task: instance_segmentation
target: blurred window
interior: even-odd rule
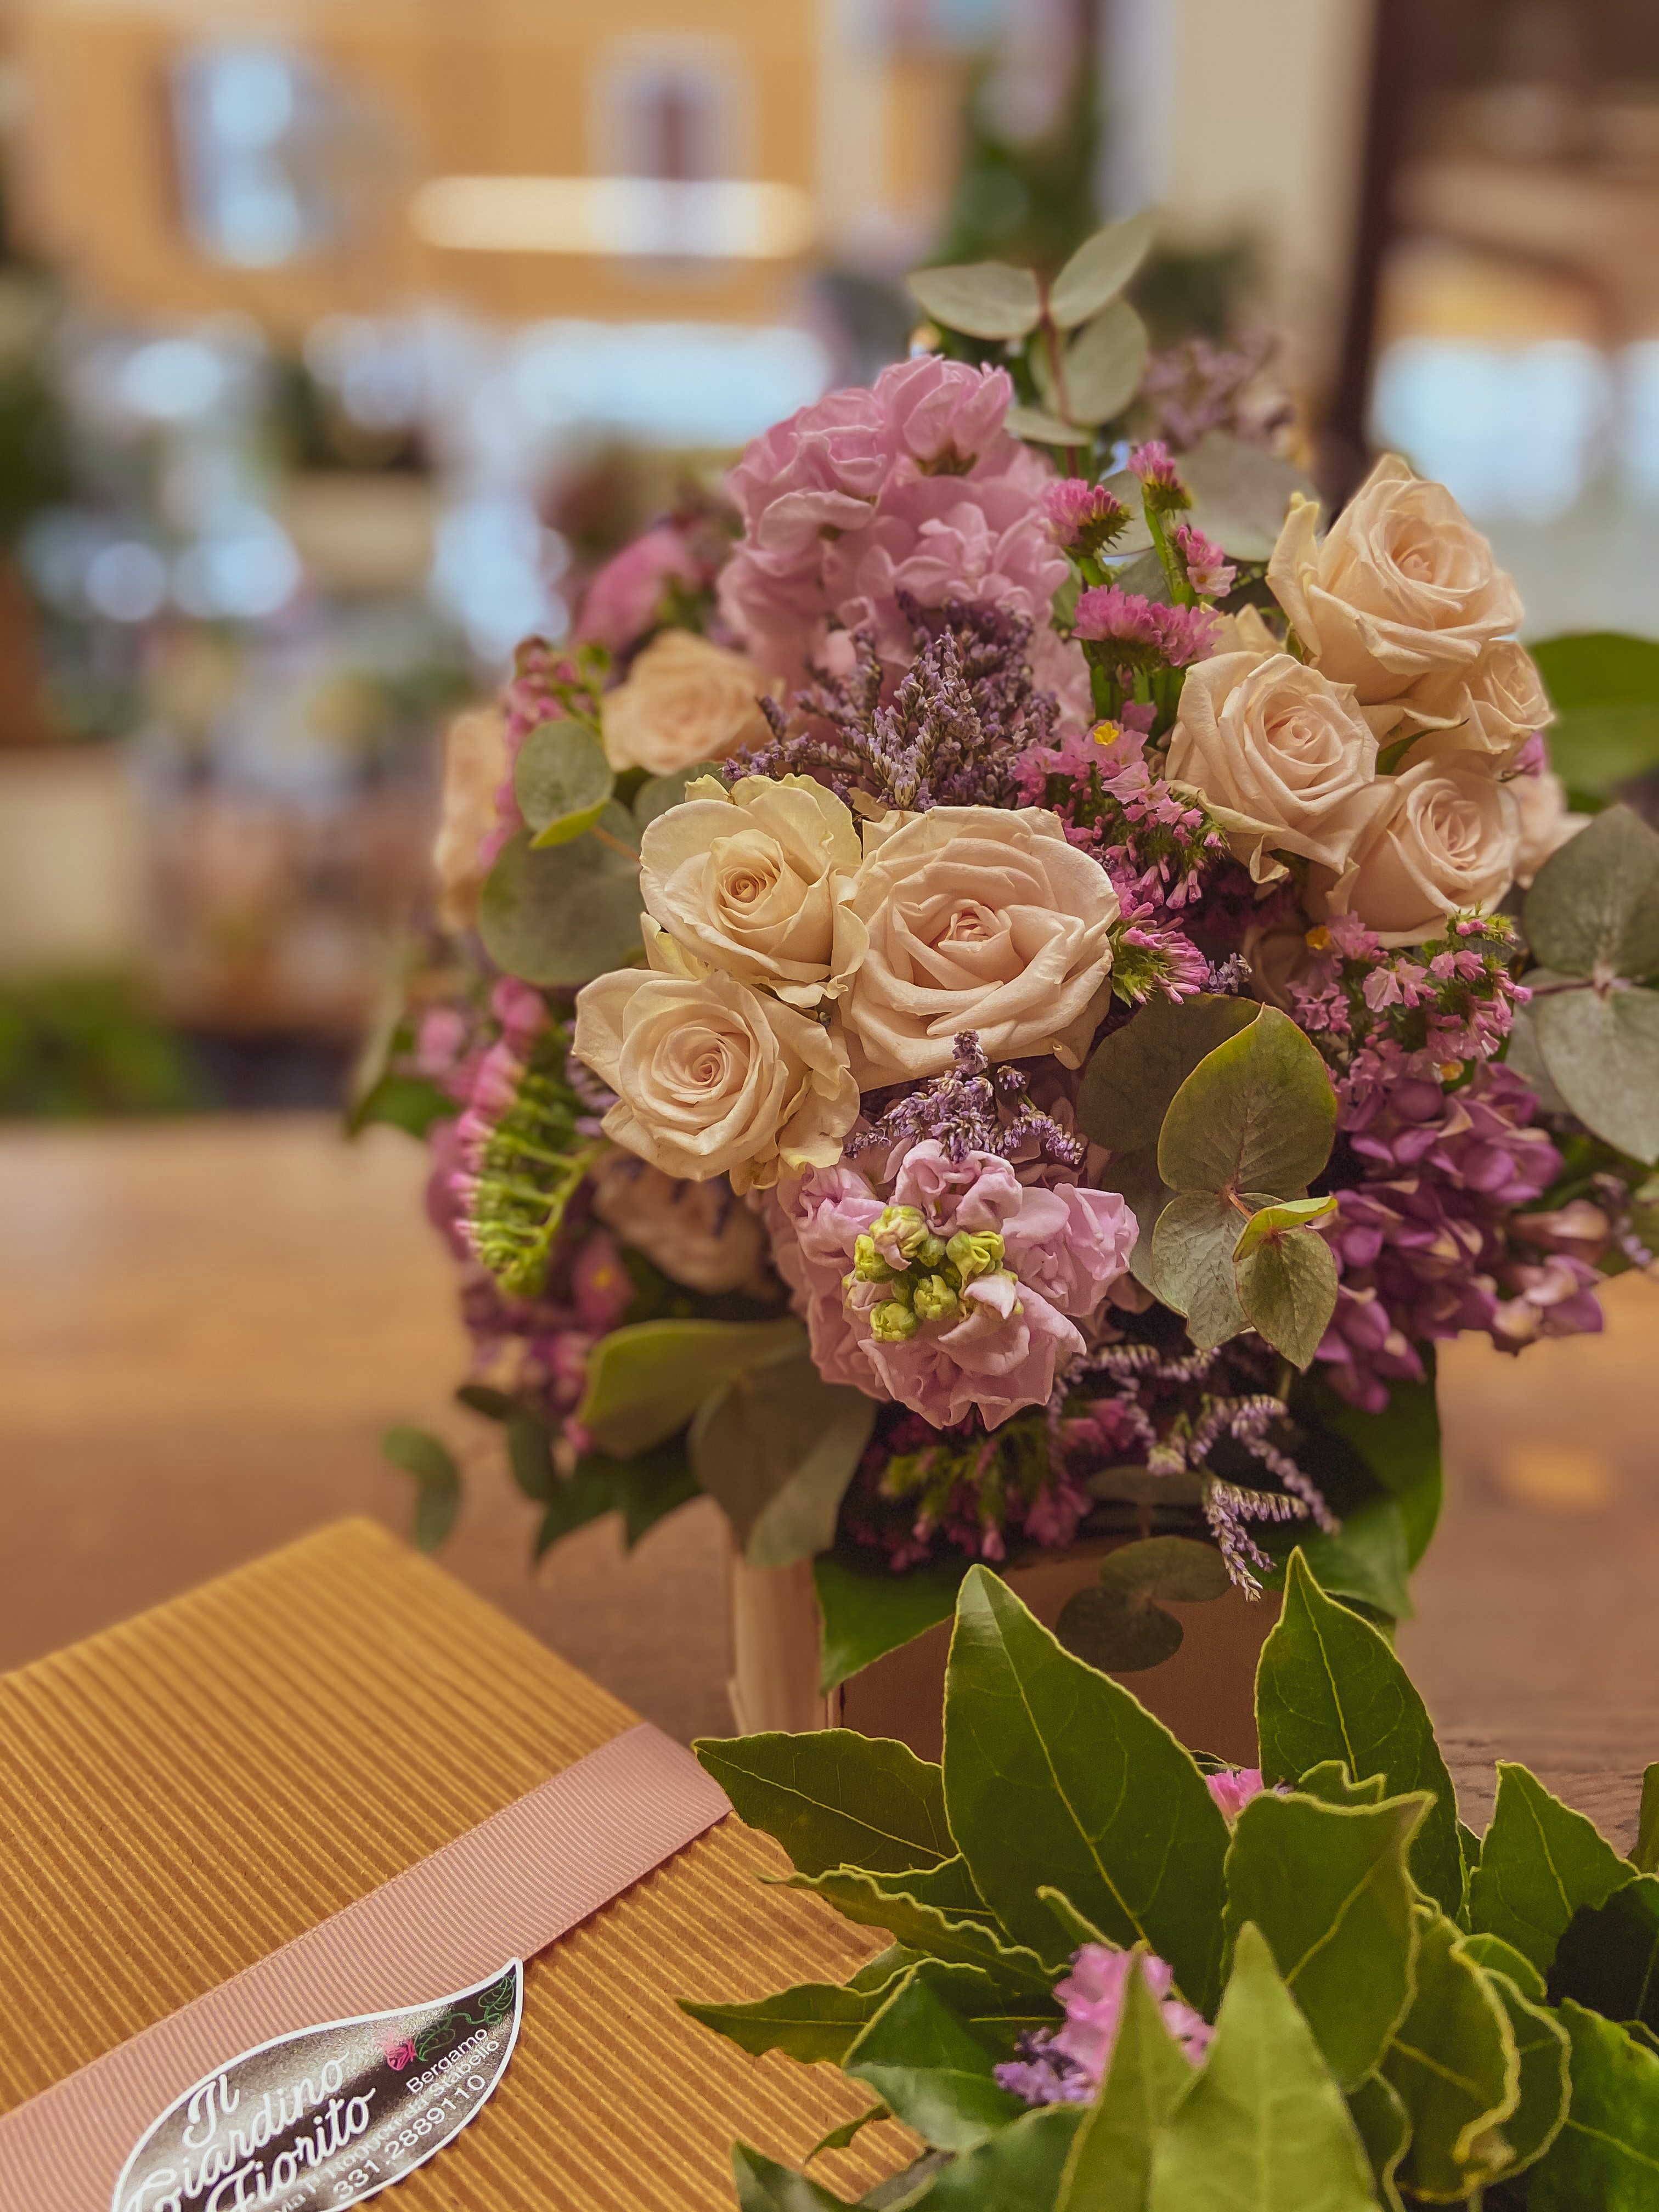
[[[173,71],[173,100],[181,196],[186,226],[198,249],[216,260],[245,267],[270,267],[315,252],[333,243],[338,227],[324,161],[325,88],[312,63],[275,46],[237,45],[200,49],[179,58]]]
[[[749,125],[747,91],[736,56],[729,56],[711,41],[629,41],[607,53],[599,70],[599,167],[605,174],[674,183],[696,183],[741,176],[747,167]]]

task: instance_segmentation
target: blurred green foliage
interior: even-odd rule
[[[0,1116],[61,1120],[189,1111],[209,1103],[179,1042],[145,1006],[140,988],[129,979],[104,975],[0,981]]]

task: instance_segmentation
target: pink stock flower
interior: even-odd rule
[[[1074,1953],[1071,1973],[1056,1985],[1054,1994],[1066,2015],[1064,2027],[1029,2034],[1021,2039],[1022,2057],[995,2068],[999,2085],[1035,2105],[1092,2102],[1109,2067],[1119,2027],[1134,1954],[1091,1943]],[[1141,1972],[1170,2033],[1190,2063],[1200,2063],[1214,2032],[1200,2014],[1173,1992],[1173,1970],[1161,1957],[1139,1954]]]
[[[1048,465],[1002,428],[1012,388],[1005,370],[982,370],[931,356],[884,368],[872,390],[836,392],[768,431],[749,448],[729,479],[728,490],[744,523],[744,535],[720,579],[720,610],[753,658],[799,687],[811,664],[840,673],[851,649],[845,634],[868,623],[890,676],[896,678],[914,657],[914,634],[897,603],[900,590],[933,609],[951,599],[998,605],[1035,623],[1035,665],[1039,682],[1086,701],[1086,672],[1048,625],[1054,593],[1068,573],[1044,522],[1041,499],[1052,477]]]
[[[1227,563],[1223,549],[1192,526],[1182,522],[1171,533],[1172,541],[1185,566],[1188,578],[1194,589],[1204,598],[1222,598],[1233,588],[1237,572],[1236,565]]]
[[[698,577],[697,562],[680,533],[665,523],[654,526],[620,550],[595,574],[582,599],[574,633],[579,638],[605,645],[614,653],[625,651],[655,625],[667,586],[675,580],[693,584]]]

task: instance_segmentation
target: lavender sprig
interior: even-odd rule
[[[936,1139],[953,1163],[960,1163],[972,1151],[1008,1159],[1036,1158],[1077,1170],[1086,1158],[1087,1141],[1035,1107],[1027,1097],[1028,1079],[1019,1067],[1006,1064],[991,1072],[977,1034],[969,1030],[953,1040],[953,1070],[896,1099],[866,1130],[849,1136],[845,1149],[850,1158],[871,1150]]]

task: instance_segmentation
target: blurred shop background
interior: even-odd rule
[[[520,635],[561,631],[586,573],[658,512],[714,495],[733,450],[774,418],[903,354],[913,319],[900,279],[917,261],[1008,253],[1057,262],[1102,215],[1162,209],[1161,248],[1140,286],[1156,334],[1271,352],[1317,475],[1339,495],[1380,441],[1447,480],[1518,574],[1537,634],[1577,626],[1659,631],[1659,15],[1645,0],[6,0],[0,11],[4,259],[0,270],[0,1115],[52,1116],[330,1104],[419,903],[442,722],[492,686]]]

